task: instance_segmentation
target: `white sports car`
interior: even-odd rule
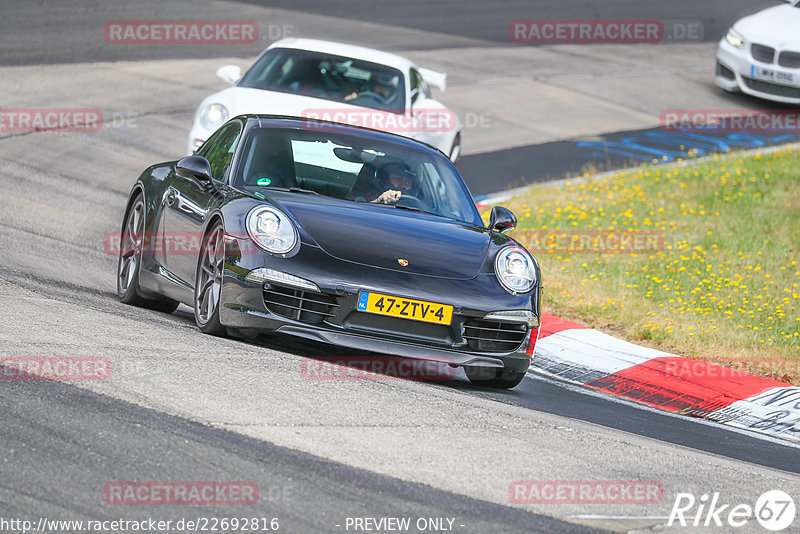
[[[461,124],[456,115],[432,97],[428,84],[446,90],[446,74],[420,68],[407,59],[396,55],[362,47],[318,40],[289,38],[272,43],[243,75],[240,68],[234,65],[222,66],[217,72],[217,77],[235,86],[208,96],[198,107],[188,141],[187,152],[194,153],[208,137],[230,118],[245,114],[267,114],[326,120],[391,132],[419,140],[437,148],[457,162],[461,152]]]
[[[789,0],[786,5],[774,6],[738,20],[721,40],[718,47],[716,71],[716,85],[728,91],[741,91],[747,94],[762,98],[785,103],[800,103],[800,0]]]

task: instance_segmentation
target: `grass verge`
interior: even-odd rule
[[[546,310],[645,346],[800,385],[800,186],[800,152],[786,149],[768,154],[715,156],[708,161],[686,161],[674,166],[653,166],[596,179],[585,179],[534,188],[504,204],[517,214],[521,222],[513,235],[529,247],[541,264]]]

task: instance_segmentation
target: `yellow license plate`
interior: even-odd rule
[[[360,290],[357,307],[358,311],[433,323],[437,324],[450,325],[452,320],[453,306],[425,301],[405,298]]]

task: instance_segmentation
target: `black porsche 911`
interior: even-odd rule
[[[503,231],[513,228],[517,220],[507,209],[496,207],[486,228],[471,196],[454,166],[444,154],[419,142],[398,136],[339,124],[276,116],[240,116],[223,125],[193,156],[148,167],[133,186],[123,221],[117,279],[118,295],[122,302],[172,312],[181,302],[194,308],[195,321],[202,332],[218,335],[286,334],[346,347],[462,366],[471,382],[488,387],[513,388],[524,378],[536,340],[540,317],[540,272],[535,258]]]

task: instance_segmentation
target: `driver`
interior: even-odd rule
[[[370,77],[369,83],[359,89],[355,90],[344,97],[344,101],[351,101],[361,96],[366,97],[375,95],[381,100],[383,104],[391,104],[397,96],[397,89],[399,82],[399,77],[385,74],[373,73]]]
[[[369,191],[357,192],[352,199],[358,201],[367,201],[375,203],[392,204],[398,201],[403,194],[417,196],[419,189],[419,180],[415,173],[405,164],[396,162],[385,164],[378,168],[376,179],[372,184]]]

